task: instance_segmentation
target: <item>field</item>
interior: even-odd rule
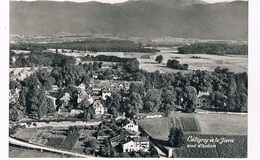
[[[44,151],[42,152],[38,150],[31,149],[18,147],[11,145],[9,147],[9,157],[12,158],[68,158],[68,157],[67,155],[63,155],[55,153],[49,152]],[[69,157],[73,157],[71,156],[69,156]]]
[[[155,139],[168,140],[168,135],[171,127],[178,126],[183,130],[185,134],[190,134],[192,133],[208,135],[247,135],[247,115],[242,115],[220,114],[212,114],[180,113],[174,112],[171,117],[166,117],[150,119],[146,119],[138,120],[139,125],[150,135]]]
[[[163,117],[162,118],[158,118],[148,119],[138,120],[139,126],[143,129],[151,136],[155,139],[164,140],[168,140],[168,137],[170,129],[172,128],[174,124],[173,125],[172,120],[171,118]]]
[[[101,52],[93,53],[89,52],[85,53],[77,53],[77,50],[73,53],[64,53],[64,54],[77,57],[80,56],[93,55],[91,56],[102,55],[111,55],[121,57],[129,57],[127,58],[136,57],[140,64],[139,67],[144,70],[151,72],[153,72],[157,70],[163,73],[168,72],[173,72],[175,73],[181,70],[171,69],[166,67],[166,64],[169,59],[174,59],[175,57],[179,57],[177,60],[182,64],[189,64],[189,70],[183,70],[180,72],[189,73],[198,69],[203,70],[214,71],[215,67],[228,68],[234,72],[247,72],[248,68],[248,55],[220,55],[198,54],[178,54],[176,49],[169,48],[165,47],[160,47],[161,52],[153,53],[126,52]],[[155,60],[157,55],[163,55],[163,62],[159,65]],[[189,58],[192,56],[196,56],[200,57],[199,59]]]
[[[31,136],[32,138],[35,133],[36,129],[30,129],[32,128],[28,129],[24,129],[20,131],[20,133],[16,135],[18,137],[16,138],[22,139],[26,141],[29,141],[31,138]]]
[[[201,131],[202,134],[206,134],[223,135],[247,135],[247,115],[240,115],[220,114],[195,114],[195,116],[199,122],[200,127]]]
[[[182,117],[180,118],[182,123],[183,129],[183,131],[198,131],[198,128],[196,122],[194,118],[190,118]]]
[[[181,57],[177,59],[181,64],[185,64],[185,63],[189,65],[189,70],[196,70],[198,69],[203,70],[214,71],[215,68],[219,66],[219,67],[224,68],[229,68],[231,71],[236,72],[247,72],[248,68],[248,56],[246,55],[224,55],[226,56],[218,55],[198,54],[186,54],[170,53],[165,52],[161,53],[155,53],[157,54],[153,56],[150,58],[155,59],[157,55],[163,55],[164,58],[161,66],[165,65],[167,63],[168,59],[174,59],[174,57]],[[199,59],[195,59],[189,58],[192,56],[197,56],[202,57]],[[159,67],[159,66],[160,65],[156,66]]]

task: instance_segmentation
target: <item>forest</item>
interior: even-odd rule
[[[232,44],[216,43],[194,43],[196,44],[187,45],[178,48],[179,53],[182,54],[213,54],[222,55],[226,54],[239,55],[247,55],[248,53],[248,45],[236,45]]]
[[[10,44],[10,50],[23,50],[38,51],[42,51],[48,49],[52,49],[56,48],[61,49],[66,49],[82,51],[87,52],[85,51],[98,52],[135,52],[148,53],[152,53],[159,52],[159,50],[150,48],[144,48],[144,46],[140,43],[135,43],[129,40],[114,40],[102,38],[95,38],[97,39],[92,39],[77,41],[66,42],[58,43],[47,43],[43,44],[39,43],[26,43]]]

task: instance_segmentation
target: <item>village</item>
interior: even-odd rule
[[[170,55],[172,50],[176,51],[176,48],[165,49],[155,54],[134,52],[96,52],[71,49],[59,49],[61,48],[43,50],[36,47],[33,51],[29,52],[25,50],[11,50],[10,55],[9,114],[9,142],[12,147],[16,146],[36,148],[42,152],[48,152],[75,157],[142,157],[146,158],[153,157],[194,157],[195,152],[183,153],[188,152],[187,146],[195,146],[186,141],[187,137],[191,135],[205,136],[209,138],[222,135],[238,140],[239,144],[244,143],[246,134],[247,108],[247,86],[247,72],[235,73],[226,68],[217,67],[214,71],[200,70],[195,70],[185,65],[187,69],[181,70],[179,63],[176,68],[167,68],[167,72],[158,71],[150,72],[142,69],[142,65],[148,63],[160,67],[167,67],[166,63],[176,60],[183,55],[176,53],[179,57],[165,56]],[[222,147],[216,144],[209,144],[209,146],[215,146]],[[238,157],[242,157],[246,154],[242,152]],[[223,125],[230,128],[222,127]]]

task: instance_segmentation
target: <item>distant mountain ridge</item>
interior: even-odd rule
[[[187,6],[197,4],[208,4],[208,3],[201,0],[128,0],[129,2],[138,1],[154,2],[160,2],[158,3],[164,2],[168,2],[175,3],[181,5]]]
[[[178,38],[199,38],[222,39],[247,39],[248,29],[248,2],[242,1],[238,1],[227,3],[208,4],[199,0],[141,0],[135,1],[131,0],[123,3],[113,4],[94,2],[77,3],[71,2],[63,2],[39,1],[35,2],[13,1],[10,2],[10,34],[27,35],[50,35],[64,32],[74,34],[82,34],[86,33],[97,34],[106,34],[123,35],[143,37],[157,37],[172,36]]]

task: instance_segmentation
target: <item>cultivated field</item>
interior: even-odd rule
[[[216,135],[247,135],[247,115],[242,115],[220,114],[207,114],[185,113],[178,113],[176,112],[170,116],[172,117],[164,117],[160,118],[146,119],[138,120],[140,127],[144,129],[147,133],[155,139],[168,140],[168,137],[170,129],[175,126],[179,127],[183,130],[185,134],[193,134]]]

